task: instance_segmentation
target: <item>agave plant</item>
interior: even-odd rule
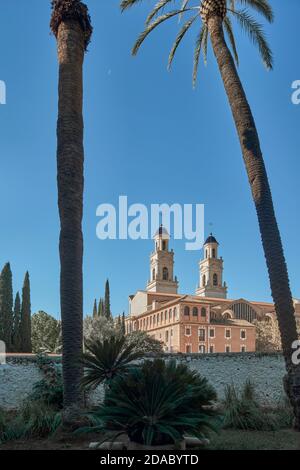
[[[103,383],[107,385],[111,384],[112,380],[118,376],[126,374],[137,360],[142,358],[143,354],[143,351],[137,350],[135,344],[127,344],[125,336],[113,335],[108,339],[91,341],[87,341],[85,344],[86,351],[83,355],[83,364],[85,369],[85,373],[82,382],[82,386],[87,389],[93,389]]]
[[[127,375],[116,378],[112,383],[104,404],[88,415],[93,425],[89,428],[85,428],[85,431],[101,431],[114,430],[116,435],[127,434],[131,441],[149,446],[154,445],[168,445],[181,441],[186,434],[200,438],[206,437],[209,431],[217,431],[220,424],[220,418],[211,406],[216,398],[216,394],[205,378],[201,378],[198,374],[189,370],[186,366],[178,365],[173,360],[168,363],[160,359],[152,361],[146,361],[138,368],[133,368]]]

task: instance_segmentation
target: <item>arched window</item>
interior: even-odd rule
[[[163,312],[161,312],[161,324],[163,321]]]
[[[189,316],[190,314],[190,310],[189,306],[185,306],[184,309],[184,314],[185,316]]]
[[[159,312],[157,315],[157,325],[159,322]]]
[[[168,268],[164,267],[163,270],[163,280],[167,281],[168,279]]]
[[[153,269],[152,274],[152,280],[155,280],[155,269]]]
[[[201,309],[201,317],[206,317],[206,309],[207,308],[203,307]]]
[[[165,252],[166,248],[166,241],[163,241],[163,249]]]
[[[197,307],[193,307],[193,309],[192,313],[194,317],[198,317],[198,308]]]
[[[238,303],[231,305],[231,309],[234,313],[234,317],[237,319],[241,319],[246,320],[251,323],[255,320],[257,315],[256,312],[249,304],[240,302],[242,303]]]
[[[212,252],[212,257],[215,258],[216,256],[216,251],[213,247]]]
[[[178,308],[174,307],[173,312],[173,316],[174,320],[178,320],[177,309]]]
[[[225,320],[227,320],[232,318],[231,314],[228,312],[226,312],[222,315]]]
[[[169,312],[169,321],[173,320],[172,319],[172,309],[170,309]]]
[[[208,250],[206,248],[206,258],[208,258]]]
[[[218,286],[218,275],[215,273],[214,272],[213,279],[213,284],[214,286]]]
[[[165,321],[167,321],[168,316],[168,312],[166,309],[165,314]]]
[[[202,286],[205,287],[206,285],[206,277],[207,276],[203,275],[202,280]]]

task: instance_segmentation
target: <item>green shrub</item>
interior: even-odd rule
[[[139,351],[134,343],[128,345],[125,336],[113,335],[108,339],[88,341],[85,342],[85,347],[86,351],[83,356],[83,363],[85,370],[85,374],[81,385],[87,389],[92,389],[103,383],[108,386],[113,381],[115,377],[126,374],[133,366],[137,361],[143,357],[143,351]]]
[[[275,417],[268,413],[264,413],[261,408],[256,399],[254,385],[249,381],[247,381],[244,386],[240,395],[233,384],[225,388],[225,398],[223,403],[224,411],[224,427],[245,430],[268,431],[276,430],[278,427]]]
[[[1,424],[0,425],[0,443],[19,439],[36,438],[42,438],[47,437],[53,434],[61,424],[61,414],[41,402],[34,402],[26,401],[14,416],[9,417],[8,413],[2,412],[0,415]]]
[[[30,401],[37,401],[42,402],[47,405],[52,406],[58,409],[62,409],[63,405],[63,383],[62,376],[61,367],[52,362],[47,356],[43,355],[39,355],[37,359],[37,364],[41,371],[43,372],[44,378],[36,383],[33,387],[33,390],[29,398]]]
[[[181,440],[185,434],[201,438],[207,435],[210,430],[217,430],[220,425],[220,418],[212,408],[213,402],[216,398],[216,394],[205,378],[201,378],[196,372],[191,371],[184,365],[176,365],[176,361],[167,362],[157,359],[152,361],[146,361],[138,368],[132,369],[125,375],[116,377],[111,383],[104,404],[88,415],[94,425],[89,428],[82,429],[81,431],[100,431],[115,430],[117,434],[126,433],[132,441],[147,445],[160,445],[176,443]]]
[[[44,403],[50,406],[53,406],[59,409],[63,408],[63,386],[61,372],[58,372],[54,380],[50,382],[50,381],[45,378],[36,383],[33,387],[33,390],[29,398],[32,401],[39,401]]]

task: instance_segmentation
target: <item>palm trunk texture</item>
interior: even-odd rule
[[[295,416],[295,427],[300,431],[300,367],[292,363],[292,343],[298,339],[294,308],[285,259],[280,235],[274,210],[271,193],[258,135],[254,119],[230,51],[225,41],[221,17],[215,15],[208,18],[208,27],[214,52],[218,65],[232,112],[239,138],[244,161],[258,218],[262,242],[268,270],[272,295],[280,328],[283,351],[287,372],[284,382],[286,391],[294,410]]]
[[[60,235],[60,255],[61,269],[60,286],[63,348],[63,360],[64,406],[65,410],[75,409],[80,405],[82,398],[80,387],[82,375],[82,368],[80,364],[82,353],[83,319],[83,282],[82,273],[83,251],[82,219],[83,211],[83,189],[84,185],[83,168],[84,161],[82,104],[83,98],[83,80],[82,73],[85,48],[84,33],[77,20],[67,20],[60,23],[57,36],[59,68],[59,104],[57,128],[58,147],[57,152],[57,167],[58,201],[61,228]]]

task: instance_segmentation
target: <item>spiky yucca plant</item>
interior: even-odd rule
[[[294,409],[296,429],[300,430],[300,367],[293,363],[292,359],[294,342],[298,339],[293,302],[282,244],[274,209],[271,192],[254,118],[236,68],[239,60],[231,19],[233,17],[258,48],[261,58],[268,69],[272,69],[273,63],[272,53],[261,25],[250,12],[250,8],[261,15],[269,22],[273,22],[273,10],[268,0],[157,0],[146,20],[146,27],[137,40],[132,51],[134,56],[148,35],[161,24],[170,19],[177,17],[181,20],[185,16],[185,21],[178,34],[170,53],[168,65],[171,66],[177,49],[184,36],[193,26],[197,25],[197,36],[194,55],[193,81],[195,85],[201,50],[206,62],[208,38],[210,38],[212,46],[232,112],[237,131],[259,223],[260,230],[269,276],[272,294],[279,323],[287,372],[285,379],[285,387]],[[126,10],[143,0],[121,0],[121,9]],[[225,38],[226,33],[233,53],[231,53]],[[172,4],[177,3],[177,8],[169,10]]]

